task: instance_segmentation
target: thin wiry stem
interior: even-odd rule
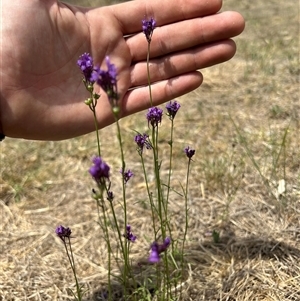
[[[153,202],[153,198],[151,193],[150,192],[148,180],[147,173],[145,168],[145,164],[142,152],[141,154],[140,154],[143,171],[145,181],[147,192],[149,198],[151,209],[151,213],[152,221],[154,232],[154,240],[158,239],[157,238],[157,232],[155,222],[155,216],[157,213],[155,206]]]
[[[70,237],[68,237],[68,243],[70,250],[71,256],[70,256],[65,239],[63,240],[67,255],[71,266],[75,281],[76,285],[76,289],[78,298],[78,301],[81,301],[82,299],[82,295],[81,288],[80,288],[76,272],[75,263],[75,262],[71,245]]]
[[[124,240],[125,248],[122,248],[123,255],[124,259],[124,275],[123,279],[124,283],[124,294],[126,297],[128,276],[131,275],[131,271],[129,263],[129,243],[126,237],[124,237]],[[122,138],[120,125],[119,122],[118,113],[115,113],[115,118],[117,129],[117,133],[120,151],[122,166],[122,171],[124,172],[126,167],[124,154]],[[122,197],[123,201],[124,223],[124,233],[126,233],[127,219],[127,213],[126,192],[126,187],[124,179],[122,182]]]
[[[149,90],[150,104],[152,108],[153,105],[152,93],[151,86],[150,69],[150,44],[152,43],[148,42],[147,60],[147,72],[148,84]]]
[[[185,216],[185,226],[184,231],[182,244],[181,259],[181,276],[183,279],[184,271],[184,251],[186,239],[188,228],[188,195],[189,183],[189,179],[191,163],[191,158],[189,158],[188,162],[186,178],[186,184],[184,192],[185,202],[185,210],[184,208]],[[180,296],[182,293],[182,288],[180,291]],[[180,297],[181,299],[181,296]]]

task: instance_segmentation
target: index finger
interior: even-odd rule
[[[222,0],[150,0],[136,0],[138,1],[133,1],[115,5],[109,7],[119,22],[124,35],[135,33],[141,31],[141,23],[142,19],[153,17],[155,19],[157,26],[160,26],[171,23],[217,13],[221,8],[222,4]]]

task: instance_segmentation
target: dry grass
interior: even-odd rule
[[[261,300],[268,301],[300,300],[300,185],[299,116],[300,112],[299,95],[299,14],[297,1],[250,1],[225,0],[225,7],[243,12],[247,22],[247,28],[241,37],[237,38],[238,54],[231,62],[203,71],[206,80],[200,89],[181,98],[182,109],[176,118],[175,165],[173,175],[176,188],[184,178],[185,161],[181,151],[187,144],[197,149],[192,171],[190,198],[190,230],[188,234],[187,257],[190,267],[184,287],[184,300],[255,301]],[[87,173],[92,155],[96,152],[94,134],[61,142],[36,142],[7,139],[1,144],[1,186],[0,194],[1,220],[0,301],[43,300],[72,300],[66,289],[73,286],[72,275],[61,243],[54,233],[55,226],[61,224],[71,227],[74,234],[73,240],[79,279],[89,288],[90,294],[86,300],[100,300],[101,291],[106,281],[106,250],[97,221],[96,206],[90,195],[93,184]],[[134,129],[142,131],[145,127],[144,113],[122,120],[128,168],[134,169],[136,175],[128,187],[129,220],[133,227],[138,230],[139,239],[131,251],[134,264],[144,261],[148,254],[149,236],[151,229],[150,216],[134,145],[132,141]],[[114,125],[101,131],[105,159],[112,167],[115,178],[113,190],[117,192],[120,188],[118,151]],[[171,211],[176,217],[173,227],[180,234],[182,223],[182,198],[173,193]],[[163,158],[167,157],[167,118],[161,128],[161,149]],[[220,243],[215,243],[207,233],[213,230],[219,231],[221,235]],[[286,182],[285,192],[280,194],[277,185],[282,179]],[[116,282],[114,289],[117,293],[120,288]]]

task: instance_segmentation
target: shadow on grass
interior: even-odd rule
[[[242,300],[254,300],[252,296],[261,296],[268,298],[269,294],[275,295],[282,300],[291,300],[296,301],[300,300],[300,289],[295,281],[299,276],[300,249],[278,240],[265,237],[252,236],[245,238],[241,238],[233,236],[225,236],[220,239],[220,242],[207,241],[191,248],[191,255],[189,259],[193,267],[193,272],[199,280],[196,286],[198,291],[204,298],[200,300],[214,300],[218,301],[225,300],[235,301]]]
[[[205,241],[197,245],[192,245],[188,248],[186,258],[187,262],[191,264],[192,268],[197,276],[193,281],[199,294],[203,287],[203,294],[207,295],[208,300],[219,295],[220,290],[225,294],[231,290],[237,279],[246,279],[249,274],[253,273],[259,264],[263,262],[268,262],[272,260],[282,263],[288,266],[293,262],[300,263],[300,250],[285,243],[272,239],[253,236],[246,238],[240,238],[233,235],[227,236],[223,235],[218,243],[211,241]],[[210,281],[204,277],[208,272],[203,270],[215,269],[214,262],[218,262],[221,267],[223,262],[228,269],[229,262],[234,262],[235,265],[243,264],[234,274],[222,277],[222,287],[213,286],[206,286]],[[99,301],[106,300],[107,291],[103,288],[97,290],[88,298],[83,301]],[[112,284],[113,300],[123,300],[123,288],[121,284]],[[141,269],[139,264],[133,266],[134,271]],[[193,300],[194,294],[191,289],[191,294],[187,300]],[[249,262],[255,262],[255,264],[249,264],[249,268],[245,268]],[[238,300],[232,297],[227,300]],[[292,294],[300,294],[294,290]],[[292,278],[298,275],[291,275]],[[148,294],[153,293],[153,289]],[[218,298],[213,300],[219,300]]]
[[[219,243],[211,242],[205,242],[196,248],[200,251],[208,253],[212,255],[217,256],[228,257],[232,258],[236,261],[242,261],[255,259],[268,260],[274,258],[277,260],[283,260],[292,256],[296,258],[300,259],[300,250],[285,243],[272,239],[264,238],[253,236],[246,238],[242,238],[225,236],[221,238]]]
[[[112,277],[112,282],[111,286],[112,298],[113,301],[138,300],[144,300],[143,297],[145,297],[145,300],[151,300],[155,293],[157,286],[156,275],[154,265],[149,263],[145,258],[142,258],[136,262],[138,263],[132,265],[132,274],[134,275],[134,279],[135,283],[132,281],[128,281],[130,282],[127,287],[126,292],[128,296],[127,298],[124,298],[124,287],[122,283]],[[108,300],[108,292],[107,279],[103,280],[105,281],[100,281],[99,285],[88,298],[86,298],[82,301],[104,301]],[[147,285],[144,284],[147,282]]]
[[[108,292],[107,288],[104,287],[102,288],[94,291],[90,297],[84,299],[83,301],[107,301],[108,299]],[[132,300],[124,298],[123,291],[123,287],[120,283],[116,283],[112,285],[111,286],[112,296],[112,300],[115,301],[119,301]],[[147,295],[149,296],[154,294],[154,289],[150,288],[148,292],[147,290]],[[132,291],[134,290],[129,288],[127,292],[128,292],[129,296],[130,299],[130,295],[132,295],[134,291]],[[139,298],[138,298],[137,300],[144,300]]]

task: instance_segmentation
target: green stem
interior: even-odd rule
[[[186,238],[188,227],[188,193],[189,181],[190,165],[191,159],[189,159],[188,164],[187,174],[186,179],[185,196],[185,229],[183,238],[182,251],[183,251]]]
[[[118,238],[120,242],[122,254],[124,255],[125,251],[123,241],[123,235],[121,233],[120,228],[119,228],[117,219],[112,202],[110,202],[110,206],[112,211],[114,222],[115,223],[118,235]]]
[[[151,108],[153,105],[152,94],[151,85],[150,68],[150,63],[149,65],[150,59],[150,44],[152,43],[148,42],[147,60],[147,69],[148,85],[149,89],[150,103]]]
[[[163,200],[161,187],[160,174],[158,159],[158,127],[153,126],[152,129],[152,138],[153,152],[154,168],[156,185],[157,193],[157,198],[158,212],[160,223],[162,234],[162,238],[165,239],[166,235],[164,224],[164,219],[162,207]]]
[[[162,236],[163,241],[166,237],[166,225],[170,232],[170,226],[168,220],[166,204],[165,204],[163,196],[160,175],[160,168],[158,160],[158,126],[152,128],[152,141],[153,149],[154,167],[156,183],[157,195],[158,209],[158,213],[159,217]],[[163,290],[163,299],[164,301],[166,296],[169,301],[170,282],[169,267],[168,260],[167,256],[164,256],[164,260],[166,271],[163,276],[164,277]],[[167,297],[166,294],[166,285],[167,287]]]
[[[155,211],[155,206],[153,202],[153,198],[150,192],[149,185],[148,181],[147,174],[145,167],[144,159],[142,154],[140,154],[141,160],[144,176],[147,192],[150,203],[152,216],[152,221],[154,232],[154,240],[157,240],[157,234],[155,222],[155,213],[157,213],[156,209]]]
[[[68,258],[70,263],[75,280],[76,285],[76,289],[78,298],[78,301],[80,301],[82,300],[82,296],[81,291],[77,277],[74,258],[73,255],[73,253],[71,245],[70,237],[68,237],[68,242],[70,250],[71,256],[71,258],[65,241],[64,242],[65,247]]]
[[[165,215],[167,218],[166,222],[167,224],[168,229],[170,238],[172,243],[172,257],[174,253],[174,246],[173,239],[170,222],[168,210],[169,198],[171,182],[171,178],[173,157],[173,145],[174,125],[174,121],[172,117],[171,122],[171,129],[170,146],[169,165],[168,179],[167,186],[167,193],[165,205]],[[167,297],[171,296],[171,285],[168,285],[169,289],[168,291],[169,295]],[[168,273],[169,275],[169,270]],[[169,282],[169,277],[168,280]]]
[[[102,184],[98,184],[98,186],[100,193],[99,197],[97,199],[97,204],[98,214],[100,225],[102,224],[99,210],[99,206],[101,208],[103,217],[104,225],[102,228],[104,230],[106,245],[107,243],[108,253],[108,300],[110,301],[112,300],[111,283],[111,255],[112,251],[110,242],[109,238],[108,225],[108,221],[106,213],[106,209],[105,204],[103,198],[103,193],[105,188],[107,190],[106,185]]]
[[[169,165],[168,181],[167,184],[167,202],[169,198],[170,189],[171,177],[172,165],[172,161],[173,145],[173,139],[174,125],[173,118],[171,121],[171,131],[170,144],[170,148]]]
[[[183,280],[184,264],[184,250],[187,233],[188,227],[188,197],[189,181],[190,167],[191,163],[191,159],[189,157],[188,163],[186,179],[186,185],[184,193],[185,199],[185,227],[184,232],[182,245],[181,260],[181,276]],[[182,294],[182,289],[180,289],[180,299]]]
[[[124,296],[126,296],[127,286],[128,275],[131,274],[129,263],[129,245],[128,241],[126,237],[124,237],[124,239],[125,249],[123,246],[122,250],[124,259],[124,272],[123,276],[124,286]],[[117,127],[117,134],[120,150],[121,159],[122,163],[122,171],[125,172],[126,165],[125,162],[123,146],[121,132],[120,123],[119,125],[118,111],[114,114]],[[127,219],[127,214],[126,193],[126,186],[124,180],[122,180],[122,196],[123,200],[124,222],[124,233],[126,233]]]
[[[94,122],[96,134],[97,141],[98,155],[100,158],[101,156],[101,147],[99,134],[99,130],[97,118],[96,111],[97,100],[92,99],[94,100],[93,101],[91,105],[89,106],[93,114],[94,118]]]
[[[171,129],[170,146],[169,165],[168,180],[167,184],[167,188],[166,207],[166,216],[168,217],[168,209],[169,197],[170,191],[171,179],[173,156],[173,144],[174,126],[174,121],[175,120],[171,119]],[[170,223],[168,218],[167,223],[169,232],[169,233],[171,240],[172,241],[173,241],[172,233]],[[172,243],[172,253],[174,253],[174,244]]]

